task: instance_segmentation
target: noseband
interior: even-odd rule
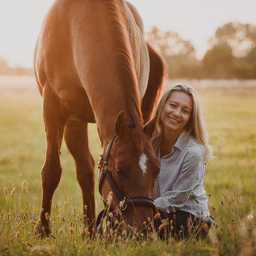
[[[152,209],[155,214],[156,210],[155,202],[151,199],[146,197],[139,197],[129,198],[118,186],[113,177],[111,173],[108,169],[108,161],[110,156],[110,152],[113,144],[116,137],[116,134],[114,134],[110,142],[104,162],[103,168],[99,183],[99,191],[102,196],[101,192],[104,179],[106,178],[113,192],[113,193],[117,198],[120,203],[119,202],[120,207],[119,208],[122,212],[126,210],[129,205],[133,206],[134,207],[139,206],[148,207],[152,208]],[[96,225],[96,229],[97,229],[100,223],[101,219],[102,219],[107,216],[106,215],[108,211],[108,207],[105,201],[104,200],[105,209],[102,210],[99,214],[97,218]],[[133,121],[131,121],[126,123],[128,127],[135,127],[135,125]],[[113,210],[111,207],[109,211]]]

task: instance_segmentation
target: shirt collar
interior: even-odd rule
[[[184,132],[182,132],[178,138],[175,144],[174,144],[173,148],[177,149],[181,151],[185,148],[186,140],[187,142],[186,133]],[[160,155],[160,147],[158,150],[158,155],[159,159],[161,158]],[[169,157],[170,153],[171,155],[173,151],[171,152],[167,155],[162,158],[164,158]]]
[[[181,151],[184,149],[185,145],[185,140],[186,142],[185,137],[185,132],[182,132],[178,138],[175,144],[174,143],[174,147],[180,150]]]

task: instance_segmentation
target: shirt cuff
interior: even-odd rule
[[[160,209],[161,210],[165,211],[165,212],[169,213],[170,211],[169,209],[170,205],[168,201],[163,199],[163,198],[160,197],[154,200],[154,201],[156,205],[156,207]]]

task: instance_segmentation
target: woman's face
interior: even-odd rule
[[[170,133],[176,132],[174,133],[180,134],[187,123],[188,122],[192,112],[193,106],[193,102],[192,97],[187,94],[187,93],[180,91],[173,91],[168,99],[165,104],[160,117],[164,127],[164,132],[168,134],[168,133],[172,132]]]

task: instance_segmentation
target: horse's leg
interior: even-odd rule
[[[91,235],[94,233],[95,221],[95,209],[94,186],[94,161],[90,153],[88,145],[88,139],[87,128],[88,124],[83,122],[72,120],[68,120],[65,128],[64,137],[68,148],[70,152],[74,158],[76,166],[77,179],[80,185],[82,192],[84,211],[84,219],[85,229],[88,228]]]
[[[162,85],[164,77],[164,62],[162,58],[157,54],[151,46],[147,43],[150,61],[150,70],[149,79],[146,92],[142,100],[142,107],[141,107],[143,115],[144,123],[147,123],[150,119],[153,111],[159,98],[162,87]]]
[[[43,93],[43,115],[45,126],[46,140],[47,144],[45,161],[41,171],[42,193],[42,200],[40,218],[36,228],[36,231],[40,233],[43,238],[44,234],[49,235],[51,232],[49,220],[51,212],[51,206],[53,194],[59,183],[61,175],[62,170],[60,162],[60,150],[63,137],[63,133],[65,122],[63,115],[60,108],[60,102],[48,85],[45,85]]]

